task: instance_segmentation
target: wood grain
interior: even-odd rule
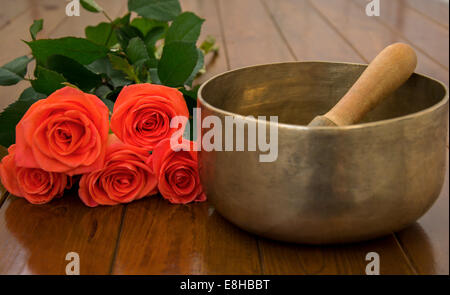
[[[17,57],[31,53],[29,47],[20,40],[31,40],[29,28],[35,19],[44,19],[44,29],[39,33],[38,38],[57,38],[71,35],[74,36],[84,36],[84,28],[88,25],[93,25],[106,20],[102,14],[96,14],[81,10],[79,17],[75,16],[71,17],[66,16],[65,11],[66,2],[58,0],[45,0],[39,1],[35,0],[27,1],[29,9],[18,17],[13,19],[7,26],[0,30],[0,38],[5,41],[0,43],[0,65],[10,61]],[[0,87],[0,111],[8,105],[18,99],[23,90],[30,86],[29,82],[22,80],[19,84],[7,87]],[[99,0],[98,3],[104,6],[109,14],[113,16],[124,14],[126,7],[126,1],[122,0],[109,1],[105,0]],[[32,76],[34,66],[34,62],[29,65],[29,75]],[[15,10],[19,10],[18,6]]]
[[[332,1],[322,0],[315,0],[310,2],[324,18],[328,19],[331,25],[335,27],[353,46],[359,52],[368,60],[372,60],[380,51],[388,45],[397,42],[410,43],[402,37],[396,32],[391,30],[380,22],[376,17],[368,17],[365,13],[365,9],[355,3],[351,0],[336,0]],[[417,52],[418,60],[417,72],[429,75],[442,81],[448,85],[449,78],[448,71],[444,69],[441,65],[433,61],[419,50],[415,48]],[[434,43],[428,46],[436,46]]]
[[[449,27],[449,4],[439,0],[428,1],[418,0],[406,0],[404,3],[414,9],[423,15],[423,16],[435,21],[439,24],[447,28]]]
[[[118,233],[122,208],[121,206],[92,209],[84,206],[73,193],[49,204],[37,206],[30,204],[21,198],[8,197],[4,204],[0,209],[0,240],[0,274],[65,274],[65,268],[68,263],[65,259],[67,252],[78,252],[80,259],[80,274],[108,274],[110,269],[110,262],[112,258]]]
[[[257,244],[255,237],[247,234],[230,224],[217,214],[217,212],[206,203],[183,206],[170,204],[159,196],[128,205],[124,219],[113,270],[113,274],[260,274],[260,265]],[[224,53],[224,46],[215,2],[207,0],[195,1],[182,1],[183,8],[197,13],[208,18],[203,28],[202,37],[210,34],[215,36],[221,46],[220,52],[215,61],[210,67],[212,71],[218,73],[228,70]]]
[[[123,213],[123,206],[99,208],[93,209],[84,206],[78,198],[69,196],[62,199],[43,206],[35,206],[28,204],[22,199],[9,197],[0,209],[0,239],[2,243],[0,253],[8,253],[8,255],[0,255],[0,273],[17,274],[31,273],[36,274],[65,274],[65,255],[72,250],[80,255],[82,274],[109,274],[111,267],[111,262],[116,248],[116,244]],[[49,0],[44,3],[35,4],[35,10],[42,14],[31,13],[20,22],[32,23],[31,15],[37,18],[41,17],[45,18],[44,29],[47,24],[47,31],[43,33],[42,37],[48,36],[52,38],[69,35],[83,36],[85,25],[104,21],[104,17],[100,14],[94,14],[83,10],[80,17],[66,17],[65,12],[65,2]],[[105,0],[97,1],[106,7],[109,14],[114,17],[125,12],[126,0],[115,1],[113,4]],[[1,92],[5,89],[20,89],[23,85],[18,87],[0,88]],[[21,44],[16,34],[14,44]],[[21,26],[26,27],[26,32],[21,33],[28,34],[29,24]],[[49,31],[49,21],[53,25],[54,30]],[[15,52],[8,51],[8,55]],[[11,25],[17,25],[14,21]],[[0,34],[4,34],[3,29]],[[76,190],[73,195],[77,195]]]
[[[327,247],[315,246],[301,246],[260,239],[259,246],[261,251],[263,270],[265,274],[365,274],[365,255],[373,250],[381,255],[385,267],[380,270],[384,273],[414,273],[415,271],[410,265],[392,234],[384,239],[348,246],[331,246]],[[320,60],[325,59],[332,53],[340,61],[339,53],[343,54],[341,58],[353,59],[353,61],[362,61],[359,54],[342,36],[342,31],[338,34],[328,21],[318,14],[310,14],[310,18],[314,19],[314,27],[307,26],[302,17],[308,12],[314,11],[308,1],[285,1],[281,3],[274,1],[267,1],[268,13],[266,18],[271,17],[284,36],[287,43],[279,45],[297,49],[291,51],[299,61],[306,58],[312,50],[304,52],[300,46],[312,46],[316,58]],[[311,45],[301,45],[307,42],[301,40],[300,36],[309,32],[314,35],[324,34],[324,39],[318,38],[309,38]],[[333,53],[318,49],[328,37],[333,41]],[[250,11],[244,11],[245,7],[234,7],[244,13],[250,14]],[[299,38],[294,38],[296,33]]]
[[[249,235],[230,224],[217,214],[217,212],[206,203],[185,205],[172,205],[158,195],[128,205],[125,216],[116,259],[114,265],[113,274],[256,274],[260,273],[259,257],[255,238]]]
[[[392,30],[396,32],[415,46],[429,58],[438,63],[448,70],[449,58],[449,33],[448,29],[424,17],[417,11],[406,5],[404,1],[384,1],[382,4],[382,11],[377,19],[381,20],[385,24]],[[360,5],[363,9],[368,2],[364,0],[352,0]]]
[[[8,6],[8,11],[13,14],[5,26],[0,29],[0,37],[2,41],[0,44],[0,66],[16,58],[30,53],[29,47],[20,40],[31,40],[29,28],[35,19],[45,18],[43,31],[39,32],[39,37],[45,38],[65,19],[64,2],[57,0],[44,0],[38,3],[38,1],[24,1],[22,0],[17,2],[19,6],[13,5]],[[0,111],[8,105],[18,99],[22,91],[29,86],[29,82],[22,81],[16,85],[5,87],[0,87]],[[28,9],[24,12],[20,13],[24,5]],[[31,74],[33,65],[29,64]],[[20,14],[16,17],[14,17],[15,14]]]
[[[0,10],[0,30],[5,26],[7,26],[13,20],[17,17],[28,10],[29,1],[27,0],[17,0],[16,2],[15,0],[15,5],[2,5],[2,10]],[[5,4],[2,2],[6,2],[7,1],[2,0],[0,4]]]
[[[34,206],[19,198],[7,197],[0,209],[0,274],[65,274],[65,255],[73,250],[81,255],[81,274],[364,274],[366,265],[365,254],[376,251],[380,256],[382,274],[448,274],[449,241],[448,174],[446,182],[437,203],[413,226],[398,233],[377,240],[354,244],[322,247],[296,245],[267,240],[244,232],[225,220],[207,203],[182,206],[170,204],[159,196],[146,199],[124,206],[94,208],[87,208],[72,194],[46,205]],[[219,55],[207,62],[208,73],[199,79],[198,83],[226,70],[256,64],[300,60],[332,60],[368,63],[384,46],[397,41],[409,42],[419,49],[419,71],[437,78],[448,84],[448,57],[442,52],[449,51],[437,37],[448,38],[448,14],[437,1],[407,0],[395,1],[398,14],[390,14],[381,19],[368,18],[359,2],[352,0],[245,0],[182,0],[182,9],[193,11],[206,19],[200,39],[210,34],[215,36],[220,47]],[[103,16],[82,11],[82,16],[69,18],[64,13],[65,2],[58,0],[16,0],[0,12],[0,36],[4,42],[0,43],[0,65],[29,52],[28,47],[18,40],[29,39],[28,29],[34,18],[45,18],[44,31],[40,33],[41,37],[83,36],[83,27],[105,20]],[[13,87],[0,87],[0,109],[16,99],[28,83],[21,83]],[[126,11],[126,0],[97,0],[113,17]],[[397,23],[402,17],[415,19],[419,25],[397,27]]]
[[[263,239],[260,240],[264,273],[267,274],[312,275],[365,275],[367,266],[366,255],[371,252],[376,252],[380,258],[380,274],[415,274],[415,270],[410,265],[396,241],[394,237],[391,235],[386,237],[366,242],[346,245],[322,246],[308,246],[289,244]]]
[[[264,0],[263,3],[267,6],[267,10],[280,30],[281,34],[285,37],[297,61],[314,60],[367,63],[367,60],[358,53],[348,41],[340,36],[333,27],[327,24],[327,20],[321,17],[308,1],[304,0],[287,0],[283,1],[271,0]],[[329,44],[333,44],[332,50]]]
[[[238,0],[219,0],[220,18],[224,28],[224,38],[226,42],[226,50],[228,54],[230,68],[232,69],[252,65],[295,60],[293,55],[285,44],[282,37],[277,30],[272,21],[268,16],[265,8],[261,1],[257,0],[248,0],[244,1]]]

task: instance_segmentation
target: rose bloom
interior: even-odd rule
[[[82,176],[79,185],[79,195],[81,199],[87,206],[94,207],[100,205],[115,205],[121,203],[127,203],[157,193],[157,181],[152,170],[146,163],[147,158],[150,156],[148,152],[137,147],[123,143],[113,134],[110,134],[106,155],[104,167]]]
[[[23,197],[32,204],[43,204],[48,202],[57,197],[61,197],[65,189],[70,187],[72,185],[71,178],[62,173],[48,172],[38,168],[31,168],[17,167],[14,159],[16,151],[16,145],[11,145],[8,150],[9,154],[3,158],[0,164],[0,174],[1,182],[6,189],[12,194],[19,197]]]
[[[52,172],[62,172],[70,175],[86,173],[99,168],[103,166],[105,151],[109,128],[109,112],[106,106],[100,99],[93,95],[84,93],[72,87],[65,87],[56,91],[47,98],[38,101],[31,106],[16,127],[16,166],[31,168],[40,168]]]
[[[169,137],[179,129],[170,127],[170,120],[176,116],[189,117],[189,112],[182,93],[176,89],[160,85],[146,84],[134,84],[136,85],[125,86],[119,95],[115,103],[113,113],[111,119],[111,129],[123,142],[144,148],[150,152],[162,140]]]
[[[151,157],[146,161],[153,169],[158,180],[158,188],[162,196],[172,203],[179,204],[186,204],[193,201],[201,202],[206,200],[206,196],[203,192],[199,177],[198,171],[197,152],[192,150],[193,143],[185,140],[172,149],[170,143],[170,139],[165,139],[156,146]]]

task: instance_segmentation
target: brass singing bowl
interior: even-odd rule
[[[447,158],[446,143],[448,124],[448,92],[443,83],[416,73],[390,97],[368,114],[360,124],[341,127],[306,127],[315,116],[326,113],[347,91],[363,71],[367,65],[340,63],[316,62],[291,62],[248,67],[223,73],[207,81],[199,90],[198,102],[202,119],[211,115],[219,117],[224,127],[224,116],[232,116],[242,124],[255,120],[244,116],[278,116],[278,159],[273,162],[259,162],[260,151],[201,151],[199,155],[199,171],[202,184],[209,200],[221,215],[244,230],[272,239],[309,244],[322,244],[352,242],[371,239],[400,230],[414,222],[428,210],[439,195],[444,181]],[[202,129],[203,135],[210,129]]]

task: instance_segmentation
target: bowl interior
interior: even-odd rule
[[[317,115],[326,113],[347,91],[365,69],[366,65],[320,62],[294,62],[286,63],[272,64],[250,67],[228,72],[218,76],[204,85],[200,94],[203,99],[212,106],[226,111],[243,115],[264,116],[278,116],[279,123],[306,125]],[[446,90],[442,84],[421,75],[414,74],[406,83],[381,104],[365,116],[362,122],[371,122],[399,117],[420,111],[432,106],[445,98]]]

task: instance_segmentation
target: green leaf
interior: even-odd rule
[[[108,108],[111,114],[113,112],[114,104],[114,102],[107,98],[112,92],[112,91],[109,87],[105,85],[102,85],[95,90],[95,95],[99,97],[105,104]]]
[[[99,84],[101,84],[101,77],[88,69],[84,66],[74,60],[64,56],[60,55],[53,55],[48,58],[48,69],[56,72],[60,74],[69,82],[75,85],[84,91],[88,91],[94,88]]]
[[[150,68],[149,71],[149,75],[153,85],[154,84],[162,85],[162,83],[159,78],[157,70],[157,68]]]
[[[19,98],[19,100],[25,100],[32,99],[37,100],[42,99],[47,97],[46,95],[35,91],[31,86],[23,91]]]
[[[2,146],[0,146],[0,161],[2,160],[4,156],[8,155],[8,149]],[[1,180],[0,178],[0,198],[7,192],[6,188],[2,185]]]
[[[111,92],[111,93],[108,94],[106,98],[114,102],[118,99],[117,98],[122,90],[124,88],[122,87],[116,87],[118,88],[114,88]]]
[[[161,28],[164,30],[168,28],[168,26],[167,22],[159,21],[154,20],[146,18],[139,17],[134,19],[133,20],[130,25],[140,30],[144,37],[145,36],[146,36],[148,32],[155,28]]]
[[[22,80],[23,80],[23,78],[12,72],[6,69],[2,68],[0,68],[0,85],[7,86],[16,84]]]
[[[173,22],[169,28],[167,32],[165,40],[165,44],[169,44],[170,42],[177,41],[196,42],[200,34],[201,29],[204,19],[200,18],[192,12],[184,12],[177,17]]]
[[[198,73],[204,66],[204,57],[203,52],[199,49],[197,49],[197,54],[198,54],[196,66],[195,67],[191,74],[185,83],[187,85],[191,86]]]
[[[31,33],[32,40],[36,40],[36,37],[39,31],[40,32],[43,28],[43,19],[38,19],[40,20],[34,20],[34,21],[29,30],[30,30],[30,35]]]
[[[128,0],[128,7],[129,11],[133,11],[137,13],[141,16],[151,19],[162,21],[170,21],[176,18],[181,12],[181,8],[180,4],[178,0]]]
[[[31,81],[31,84],[35,90],[35,91],[49,95],[58,89],[64,87],[63,82],[67,82],[65,78],[60,74],[51,70],[44,68],[41,66],[37,66],[36,75],[37,79]]]
[[[112,91],[109,87],[105,85],[100,85],[95,91],[95,95],[102,99],[107,97]]]
[[[143,38],[143,37],[142,33],[136,28],[128,25],[115,29],[115,33],[118,41],[123,49],[126,49],[130,40],[136,37]]]
[[[17,58],[10,62],[4,65],[2,68],[6,69],[22,77],[24,77],[27,71],[27,67],[28,63],[33,59],[26,57],[28,56],[24,56]]]
[[[118,26],[129,25],[130,23],[131,14],[129,13],[128,12],[125,16],[117,18],[113,21],[113,25]]]
[[[5,147],[0,145],[0,162],[7,154],[8,156],[8,149]],[[2,186],[1,180],[0,178],[0,196],[1,198],[6,191],[7,191],[3,185]]]
[[[189,90],[185,88],[184,87],[180,88],[180,92],[182,92],[190,114],[190,116],[193,116],[193,107],[194,109],[197,105],[197,102],[198,90],[200,86],[201,85],[198,85]]]
[[[7,86],[16,84],[21,81],[24,77],[27,71],[27,66],[31,59],[26,56],[22,56],[6,64],[0,68],[0,85]]]
[[[7,154],[8,156],[8,149],[1,145],[0,146],[0,162]],[[3,194],[6,193],[6,189],[5,188],[2,184],[0,178],[0,198],[3,197]]]
[[[89,26],[85,28],[85,32],[86,38],[87,39],[97,44],[106,46],[106,47],[110,48],[114,45],[118,43],[116,36],[113,31],[113,27],[111,23],[101,22],[103,23],[100,23],[96,26]]]
[[[109,51],[107,47],[96,44],[91,41],[82,38],[70,37],[66,37],[58,39],[48,39],[38,40],[30,42],[26,42],[32,50],[33,55],[36,59],[39,65],[46,65],[48,57],[55,55],[62,55],[71,58],[84,65],[89,64],[98,59],[106,56]]]
[[[163,38],[165,31],[166,30],[162,27],[156,27],[147,33],[147,34],[145,38],[145,43],[149,51],[149,54],[154,54],[154,47],[156,43],[159,39]]]
[[[164,47],[161,59],[158,65],[158,76],[163,84],[172,87],[183,86],[193,72],[197,64],[198,58],[198,53],[195,43],[179,41],[175,41],[168,44]]]
[[[8,149],[1,145],[0,146],[0,161],[2,160],[4,156],[8,155]]]
[[[111,114],[113,112],[114,106],[114,102],[106,98],[101,98],[101,99],[105,104],[108,108]]]
[[[212,51],[218,51],[218,47],[216,44],[216,40],[213,36],[209,35],[208,35],[202,43],[199,48],[203,51],[204,55],[205,55]]]
[[[129,64],[128,60],[119,56],[113,54],[109,54],[108,56],[114,69],[124,72],[130,80],[137,82],[135,83],[140,83],[140,80],[135,72],[133,67]]]
[[[94,0],[80,0],[80,3],[82,7],[88,11],[96,13],[98,13],[103,11],[103,8],[97,4]]]
[[[7,154],[8,156],[8,149],[5,147],[1,145],[0,146],[0,162]],[[1,186],[1,182],[0,184]]]
[[[136,64],[142,63],[149,60],[149,57],[146,46],[143,40],[138,37],[135,37],[129,41],[128,47],[127,47],[126,51],[128,58],[131,62],[131,63]]]
[[[62,82],[61,84],[65,86],[73,88],[79,90],[81,90],[79,87],[69,82]]]
[[[100,74],[107,78],[109,84],[111,84],[115,88],[131,84],[133,81],[128,80],[123,72],[113,69],[111,62],[108,58],[103,58],[93,62],[91,65],[86,66],[89,70],[97,74]]]
[[[185,87],[180,88],[180,92],[182,92],[185,97],[188,97],[195,101],[197,100],[198,92],[200,85],[196,85],[196,86],[190,89],[186,89]]]
[[[15,142],[15,129],[17,124],[21,119],[31,105],[37,101],[33,99],[28,99],[26,100],[18,100],[7,107],[0,115],[0,145],[7,147]]]

